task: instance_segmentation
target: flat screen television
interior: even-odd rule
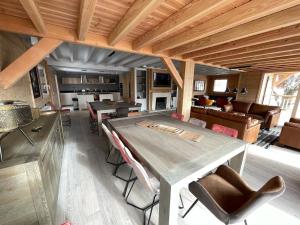
[[[166,73],[160,73],[157,72],[153,73],[153,87],[171,87],[171,78],[170,74]]]

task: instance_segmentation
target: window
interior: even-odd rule
[[[227,80],[225,79],[221,79],[219,80],[215,80],[214,83],[213,91],[216,92],[225,92],[227,87]]]
[[[196,80],[194,83],[194,91],[204,91],[205,89],[205,81],[201,80]]]

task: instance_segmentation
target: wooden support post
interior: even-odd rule
[[[37,44],[33,46],[25,52],[13,62],[9,65],[2,71],[0,73],[0,88],[2,88],[6,89],[12,86],[13,85],[35,66],[40,62],[50,53],[63,42],[61,40],[46,38],[42,38]]]
[[[179,87],[181,89],[183,86],[183,81],[174,64],[173,63],[171,58],[163,57],[161,57],[162,62],[163,62],[173,78]]]
[[[184,121],[188,121],[190,117],[190,113],[192,100],[193,91],[194,73],[195,65],[193,61],[189,60],[188,61],[182,62],[181,69],[181,74],[183,81],[183,86],[179,91],[178,95],[177,112],[183,115],[184,115]]]

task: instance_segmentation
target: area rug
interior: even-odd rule
[[[254,144],[261,147],[268,149],[271,145],[276,145],[278,142],[281,130],[281,127],[275,127],[277,128],[273,128],[268,131],[269,130],[261,130],[258,137],[257,141]]]

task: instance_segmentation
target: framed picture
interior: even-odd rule
[[[203,80],[195,80],[194,85],[194,91],[205,91],[205,81]]]
[[[44,99],[45,98],[49,96],[48,85],[46,76],[45,69],[42,65],[38,65],[37,67],[39,79],[41,93]]]
[[[35,67],[29,72],[30,76],[32,89],[34,98],[38,98],[41,97],[40,83],[39,80],[38,71],[37,67]]]

